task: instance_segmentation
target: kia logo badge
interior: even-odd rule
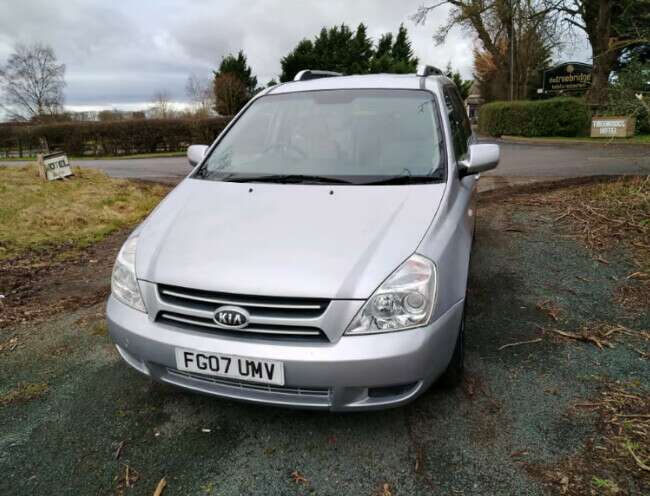
[[[240,329],[245,327],[249,324],[250,316],[246,310],[242,308],[231,306],[224,306],[219,308],[215,311],[213,319],[217,326],[226,329]]]

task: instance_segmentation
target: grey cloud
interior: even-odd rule
[[[41,41],[52,45],[61,61],[67,65],[66,104],[75,106],[147,103],[156,90],[164,89],[177,101],[185,100],[184,87],[187,76],[192,73],[208,78],[223,56],[244,49],[261,84],[280,73],[280,59],[302,38],[311,38],[323,27],[344,22],[354,27],[363,21],[368,27],[370,35],[376,38],[383,32],[396,30],[402,21],[409,29],[415,51],[422,61],[443,66],[449,61],[467,77],[472,77],[472,34],[452,31],[445,46],[435,47],[432,38],[433,31],[447,18],[443,9],[424,26],[414,26],[409,18],[424,0],[218,0],[131,0],[127,2],[108,2],[104,0],[0,0],[0,62],[6,59],[15,43]]]

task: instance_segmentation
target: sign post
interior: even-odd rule
[[[62,179],[73,174],[67,157],[64,153],[60,152],[59,153],[39,154],[37,158],[40,176],[48,180]]]

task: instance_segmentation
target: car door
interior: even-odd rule
[[[458,171],[460,161],[468,158],[469,150],[470,145],[475,142],[475,137],[472,130],[470,121],[465,110],[463,102],[456,86],[451,83],[442,87],[452,133],[453,148],[456,164],[456,170]],[[466,176],[460,180],[461,190],[457,201],[463,202],[464,217],[473,235],[475,224],[475,218],[477,179],[476,175]]]

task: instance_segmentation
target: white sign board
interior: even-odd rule
[[[43,166],[47,179],[51,180],[63,178],[72,175],[70,164],[67,157],[64,153],[54,153],[43,156]]]
[[[623,138],[633,136],[635,128],[635,119],[622,116],[594,116],[592,120],[591,137],[616,137]]]

